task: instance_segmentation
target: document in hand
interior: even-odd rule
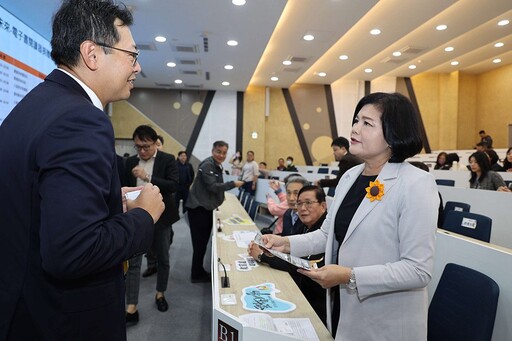
[[[264,244],[261,239],[262,237],[261,233],[257,233],[254,238],[254,243],[260,246],[261,248],[275,256],[282,259],[291,264],[299,268],[307,270],[311,270],[311,266],[308,260],[303,259],[299,257],[294,256],[274,250],[266,248]]]

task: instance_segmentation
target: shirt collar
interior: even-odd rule
[[[69,72],[63,69],[59,68],[56,69],[59,70],[63,72],[69,76],[77,82],[84,90],[87,94],[91,100],[94,106],[103,111],[104,109],[102,104],[100,100],[93,90],[91,89],[83,82],[75,76]]]

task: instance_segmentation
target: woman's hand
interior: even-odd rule
[[[289,240],[287,237],[283,237],[271,234],[266,234],[262,236],[262,241],[264,244],[266,248],[276,250],[281,252],[288,253],[290,252],[290,245]]]
[[[273,180],[269,182],[269,186],[273,191],[277,191],[280,187],[280,185],[278,181]]]
[[[350,276],[351,272],[351,268],[341,266],[333,264],[330,264],[318,269],[306,270],[302,269],[298,269],[299,273],[310,278],[321,285],[325,289],[329,288],[334,287],[340,284],[344,284],[348,283]]]

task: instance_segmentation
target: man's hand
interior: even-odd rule
[[[143,209],[147,211],[152,217],[154,222],[156,223],[165,209],[165,205],[163,202],[163,198],[158,187],[151,184],[146,184],[139,195],[135,200],[127,200],[127,206],[128,210],[138,207]]]
[[[148,175],[145,170],[141,166],[137,165],[132,170],[132,175],[135,177],[140,179],[144,181],[146,180]]]
[[[234,182],[235,186],[235,187],[239,188],[240,187],[244,184],[244,181],[235,180]]]

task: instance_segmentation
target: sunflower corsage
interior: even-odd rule
[[[366,193],[367,191],[366,198],[368,198],[372,202],[375,200],[379,200],[379,202],[384,194],[384,184],[380,183],[379,180],[375,180],[377,181],[370,181],[368,187],[366,187]]]

